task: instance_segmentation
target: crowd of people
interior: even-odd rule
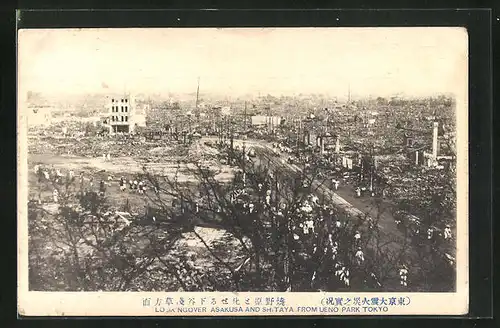
[[[52,195],[52,199],[56,204],[59,200],[60,194],[59,187],[66,186],[75,186],[79,187],[81,191],[86,192],[97,191],[101,196],[105,196],[107,189],[116,184],[121,192],[132,192],[140,194],[145,194],[149,187],[146,182],[135,179],[127,179],[123,176],[118,179],[112,174],[103,177],[103,174],[95,173],[90,173],[80,172],[79,176],[77,177],[74,170],[70,169],[64,172],[60,169],[52,167],[42,166],[42,164],[36,164],[34,167],[34,172],[37,177],[38,183],[53,187]],[[156,193],[158,188],[153,187]],[[38,202],[42,202],[41,196]]]
[[[263,217],[269,220],[261,222],[264,229],[271,227],[271,218],[281,218],[283,222],[290,222],[291,238],[302,248],[310,248],[308,253],[315,253],[321,245],[316,245],[315,241],[319,233],[324,233],[326,229],[342,229],[347,226],[347,221],[342,221],[335,213],[334,206],[327,201],[321,201],[317,195],[311,192],[305,180],[300,182],[303,190],[309,190],[300,199],[294,212],[289,211],[287,200],[279,191],[288,180],[279,180],[270,170],[264,176],[252,181],[251,177],[244,177],[247,173],[243,172],[243,183],[235,183],[230,193],[230,203],[240,208],[241,213],[249,218]],[[73,170],[68,170],[64,172],[59,169],[36,164],[34,170],[39,183],[52,182],[56,184],[51,196],[56,204],[61,196],[57,185],[74,184],[86,191],[96,191],[104,197],[109,186],[118,185],[117,192],[131,192],[143,195],[151,188],[158,194],[157,187],[149,185],[144,181],[133,178],[117,177],[100,172],[88,174],[81,172],[77,177]],[[338,260],[335,265],[335,276],[347,286],[350,286],[352,263],[361,267],[365,261],[364,242],[366,231],[359,229],[352,234],[354,251],[354,257],[353,262],[348,264]],[[339,241],[333,238],[331,231],[327,231],[328,245],[334,259],[340,246]],[[406,264],[400,264],[399,274],[401,286],[408,287],[409,270]],[[201,197],[192,203],[195,214],[203,211],[203,199]],[[335,177],[331,179],[333,189],[338,190],[342,178]],[[443,232],[444,239],[452,239],[451,230],[448,225]],[[366,220],[368,229],[374,229],[373,220],[367,216]],[[428,239],[434,238],[432,229],[427,231]],[[360,198],[362,190],[359,186],[355,191]],[[110,161],[110,154],[104,154],[103,159]],[[177,206],[178,199],[173,199],[172,207]],[[290,151],[284,147],[275,147],[281,151]],[[218,203],[216,213],[223,210]],[[329,228],[327,221],[332,221]],[[182,205],[182,212],[186,211]],[[246,155],[242,158],[248,159]]]
[[[307,213],[312,213],[316,212],[316,207],[327,209],[329,205],[320,204],[316,195],[310,195],[299,205],[299,210],[304,220],[293,226],[293,239],[298,241],[315,235],[318,231],[318,227],[325,218],[324,216],[313,215],[307,218]],[[429,227],[421,236],[432,242],[442,240],[449,243],[453,241],[453,233],[450,225],[446,224],[443,229],[439,229],[433,226]],[[355,254],[356,261],[360,266],[365,260],[365,255],[361,243],[363,231],[356,231],[354,237],[358,242],[355,243],[356,247]],[[278,202],[272,206],[273,190],[267,188],[263,203],[276,212],[277,217],[282,214],[282,209]],[[408,264],[401,263],[398,270],[401,287],[408,287],[409,281],[409,272],[410,268]],[[375,186],[372,187],[357,185],[354,190],[357,197],[362,197],[366,194],[373,197],[380,193],[375,194]],[[341,171],[340,173],[331,178],[332,189],[338,190],[342,180],[343,175]],[[336,274],[344,279],[348,286],[348,270],[339,266]],[[375,228],[375,221],[368,215],[365,220],[368,232]],[[279,144],[274,144],[273,147],[276,153],[282,152],[291,153],[291,149],[285,146],[279,147]],[[251,212],[261,207],[257,204],[248,203],[243,206]],[[447,253],[443,253],[452,267],[455,261],[454,257]],[[269,185],[270,181],[265,181],[257,186],[257,190],[266,189],[263,185],[265,186]],[[336,227],[342,227],[344,223],[338,220],[334,223]],[[304,187],[307,188],[308,183],[304,180]],[[306,157],[303,157],[303,161],[308,162]],[[417,235],[420,232],[416,231]]]

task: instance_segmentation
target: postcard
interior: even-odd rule
[[[242,316],[457,315],[468,313],[468,35],[466,29],[449,27],[369,28],[177,28],[19,29],[18,36],[18,310],[20,316]]]

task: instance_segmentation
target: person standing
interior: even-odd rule
[[[125,183],[126,184],[125,180],[122,176],[120,179],[120,190],[123,191],[126,189]]]
[[[100,195],[103,196],[105,195],[106,187],[105,188],[105,183],[102,179],[100,182],[99,189]]]
[[[36,165],[35,168],[35,174],[36,174],[38,179],[38,183],[41,183],[43,181],[44,175],[39,165]]]
[[[444,239],[447,240],[452,238],[452,234],[451,230],[450,225],[446,225],[446,228],[444,230]]]
[[[34,171],[36,175],[38,175],[40,171],[40,165],[38,164],[37,163],[34,167]]]
[[[405,287],[409,286],[407,285],[408,273],[408,269],[406,265],[404,265],[400,268],[399,272],[400,276],[400,285]]]

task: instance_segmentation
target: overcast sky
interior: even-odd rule
[[[251,93],[272,94],[325,93],[341,97],[346,96],[349,83],[354,96],[385,96],[400,93],[415,96],[455,92],[458,82],[467,80],[467,35],[464,29],[452,28],[412,28],[334,28],[220,29],[89,29],[20,30],[19,35],[19,92],[36,91],[46,93],[120,92],[126,89],[132,92],[196,92],[197,77],[200,77],[200,92],[234,95]]]

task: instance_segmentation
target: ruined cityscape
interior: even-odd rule
[[[417,99],[394,97],[351,100],[348,88],[345,101],[314,95],[290,97],[263,96],[246,99],[211,100],[198,91],[181,100],[123,93],[93,95],[72,99],[72,105],[56,104],[33,92],[28,93],[29,157],[29,277],[31,290],[69,291],[162,291],[370,291],[453,291],[455,287],[455,190],[454,99],[446,96]]]
[[[464,35],[437,29],[430,33],[404,29],[166,29],[28,31],[19,38],[19,126],[24,126],[27,158],[21,157],[27,182],[27,260],[30,291],[269,292],[453,292],[457,291],[457,162],[456,147],[457,81]]]

